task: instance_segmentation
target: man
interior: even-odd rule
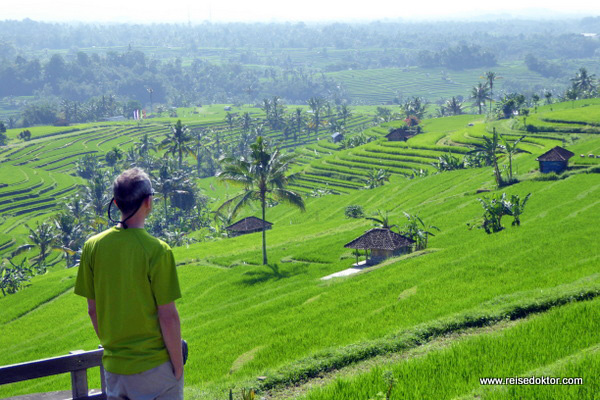
[[[121,212],[122,218],[118,225],[90,238],[84,245],[74,292],[88,299],[88,312],[95,330],[104,349],[103,364],[105,369],[108,399],[159,400],[183,399],[183,365],[179,316],[174,301],[181,296],[174,260],[170,246],[147,233],[144,228],[145,220],[152,210],[153,193],[149,176],[142,169],[134,168],[121,173],[113,183],[114,202]]]

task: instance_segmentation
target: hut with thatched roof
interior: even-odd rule
[[[344,138],[344,136],[343,134],[339,132],[336,132],[331,135],[331,139],[333,143],[337,143],[341,142]]]
[[[366,261],[367,264],[375,264],[387,258],[403,254],[410,252],[412,247],[415,242],[410,238],[394,232],[389,229],[379,228],[375,228],[366,232],[361,236],[346,244],[344,247],[359,250],[365,250],[366,254],[369,250],[371,254]]]
[[[392,130],[385,136],[388,140],[389,141],[406,141],[416,135],[416,132],[412,130],[404,128],[398,128]]]
[[[536,161],[539,161],[540,171],[542,173],[548,173],[552,172],[559,173],[567,169],[568,165],[568,160],[575,155],[571,152],[559,146],[556,146],[547,152],[538,157]]]
[[[233,237],[251,233],[260,232],[264,230],[270,230],[273,224],[269,222],[253,216],[251,217],[247,217],[230,225],[225,228],[229,233],[230,236]]]

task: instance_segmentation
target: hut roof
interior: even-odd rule
[[[393,130],[392,130],[385,136],[386,138],[393,137],[402,137],[409,138],[415,136],[415,132],[411,130],[404,128],[398,128]]]
[[[552,149],[538,157],[536,161],[566,161],[570,158],[575,154],[559,146],[557,146]]]
[[[253,216],[251,217],[247,217],[225,228],[228,230],[239,232],[243,232],[259,230],[263,229],[263,220],[259,218]],[[272,223],[268,222],[269,221],[264,221],[265,227],[266,229],[270,229],[272,227]]]
[[[339,132],[336,132],[332,134],[331,137],[332,138],[342,137],[344,136],[343,134]]]
[[[395,250],[412,245],[415,242],[411,239],[387,229],[381,228],[375,228],[366,232],[361,236],[346,244],[344,247],[355,249],[372,249]]]

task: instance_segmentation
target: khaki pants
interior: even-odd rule
[[[180,380],[176,380],[170,360],[162,365],[138,374],[128,375],[115,374],[107,371],[105,373],[107,390],[107,400],[183,400],[183,395],[184,377],[182,376]]]

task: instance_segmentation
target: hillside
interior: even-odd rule
[[[306,213],[281,205],[267,209],[267,219],[275,225],[266,235],[272,267],[260,266],[260,236],[256,234],[195,244],[174,249],[184,296],[178,303],[184,336],[190,344],[190,359],[186,369],[186,399],[226,399],[229,388],[256,387],[269,398],[305,395],[310,399],[346,398],[369,399],[388,388],[383,372],[389,369],[395,380],[391,398],[550,398],[593,399],[599,389],[593,375],[598,366],[598,300],[592,300],[600,294],[600,259],[596,239],[600,233],[600,160],[586,155],[600,153],[600,138],[593,127],[600,122],[600,105],[591,100],[542,107],[526,121],[539,130],[526,134],[521,120],[486,122],[473,115],[430,120],[423,124],[424,133],[398,145],[380,140],[347,151],[331,147],[328,153],[303,165],[308,177],[323,187],[345,182],[374,166],[390,166],[391,182],[374,189],[347,188],[336,195],[307,198]],[[0,365],[64,354],[71,350],[96,348],[98,343],[85,311],[85,301],[71,293],[76,269],[61,269],[33,278],[31,286],[13,295],[0,298]],[[344,218],[344,209],[350,205],[361,205],[369,216],[377,210],[388,210],[393,223],[404,225],[407,211],[438,227],[427,250],[393,259],[348,277],[322,281],[322,277],[348,268],[356,258],[344,245],[373,226],[369,220]],[[463,169],[410,179],[406,177],[413,166],[432,169],[429,163],[450,150],[462,157],[468,145],[478,141],[494,127],[511,138],[527,134],[522,147],[533,154],[517,154],[514,163],[520,182],[497,191],[490,167]],[[511,226],[512,218],[504,217],[505,230],[491,235],[466,225],[479,223],[483,210],[477,198],[500,193],[531,195],[519,226]],[[584,385],[570,387],[498,387],[492,391],[479,385],[479,377],[532,376],[584,377]],[[570,161],[575,168],[552,180],[538,179],[536,157],[555,145],[563,145],[577,155]],[[68,375],[0,387],[1,397],[68,388]],[[297,383],[324,376],[324,389],[305,387],[300,393],[289,392]],[[318,170],[338,173],[334,179],[319,181]],[[114,140],[133,141],[133,136],[125,132]],[[353,372],[342,368],[370,361]],[[90,377],[92,387],[100,386],[96,374]],[[10,156],[28,159],[24,152]],[[338,369],[346,378],[334,378]],[[32,170],[38,161],[29,160]],[[25,178],[10,183],[18,186]],[[430,385],[434,375],[438,385]]]

